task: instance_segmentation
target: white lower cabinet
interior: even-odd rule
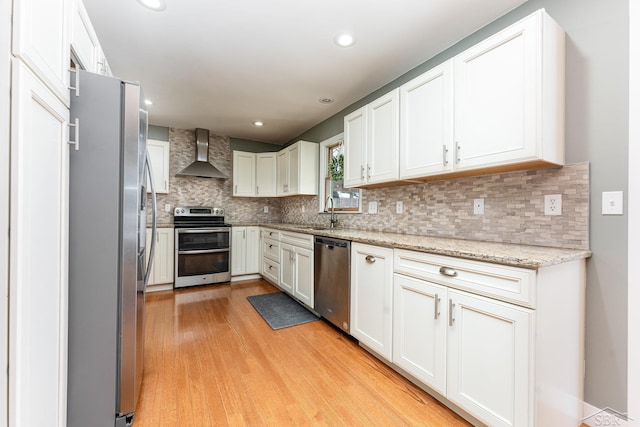
[[[583,396],[585,260],[580,259],[533,270],[403,250],[394,250],[393,364],[412,377],[482,423],[493,426],[548,426],[581,425]],[[376,297],[369,299],[363,297],[356,306],[367,304],[378,309],[379,316],[383,312]],[[375,280],[368,277],[357,285]]]
[[[357,243],[353,243],[351,249],[351,303],[350,307],[351,327],[351,334],[369,349],[375,352],[388,361],[392,361],[392,319],[393,283],[393,249],[374,246]]]
[[[259,227],[255,226],[242,226],[238,227],[232,227],[231,258],[231,272],[232,276],[236,276],[250,274],[257,274],[260,270],[260,240]]]
[[[393,362],[398,366],[429,386],[444,395],[446,394],[446,358],[448,307],[447,288],[443,286],[401,275],[394,274],[393,342]]]
[[[448,298],[449,318],[447,357],[447,398],[459,406],[491,426],[522,426],[531,425],[531,399],[533,395],[530,378],[533,366],[530,362],[533,346],[530,342],[533,338],[529,328],[533,325],[533,311],[528,309],[460,291],[450,289]]]
[[[260,233],[260,242],[261,246],[260,255],[261,259],[260,274],[267,280],[279,287],[280,277],[280,233],[278,230],[261,228]]]
[[[314,273],[313,236],[299,233],[281,232],[280,253],[280,277],[279,286],[285,291],[304,304],[311,308],[314,308]]]
[[[167,284],[172,284],[174,281],[174,228],[157,228],[153,263],[148,284],[148,286]],[[146,253],[147,261],[149,256],[149,251],[152,235],[151,229],[147,227],[146,244],[147,248]]]

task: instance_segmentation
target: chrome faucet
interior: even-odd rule
[[[330,200],[331,204],[330,213],[331,213],[330,220],[330,229],[333,229],[335,225],[339,221],[335,217],[334,201],[332,197],[330,195],[327,199],[327,201],[326,206]],[[329,212],[327,206],[325,212]]]

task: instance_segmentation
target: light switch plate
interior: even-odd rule
[[[403,212],[403,202],[401,201],[397,201],[396,204],[396,213],[398,214],[402,214]]]
[[[602,215],[623,215],[623,191],[615,191],[611,192],[602,192]]]
[[[474,205],[473,203],[474,209],[474,215],[483,215],[484,213],[484,198],[476,198],[478,199],[474,199]]]
[[[378,210],[377,202],[376,201],[372,201],[368,203],[368,213],[371,214],[377,214]]]

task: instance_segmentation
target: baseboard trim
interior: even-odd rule
[[[148,285],[146,289],[146,293],[158,292],[162,291],[173,290],[173,283],[168,283],[168,284]]]
[[[601,408],[596,407],[584,401],[583,406],[583,423],[590,427],[613,426],[622,426],[626,427],[630,425],[626,415],[609,407]]]
[[[234,276],[231,279],[231,283],[235,282],[251,280],[255,280],[263,277],[259,274],[246,274],[248,275]]]

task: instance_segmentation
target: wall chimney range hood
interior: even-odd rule
[[[211,178],[228,179],[229,177],[224,173],[208,162],[209,132],[207,129],[196,128],[195,130],[196,142],[196,157],[195,161],[186,167],[176,175],[181,176],[194,176],[206,178]]]

